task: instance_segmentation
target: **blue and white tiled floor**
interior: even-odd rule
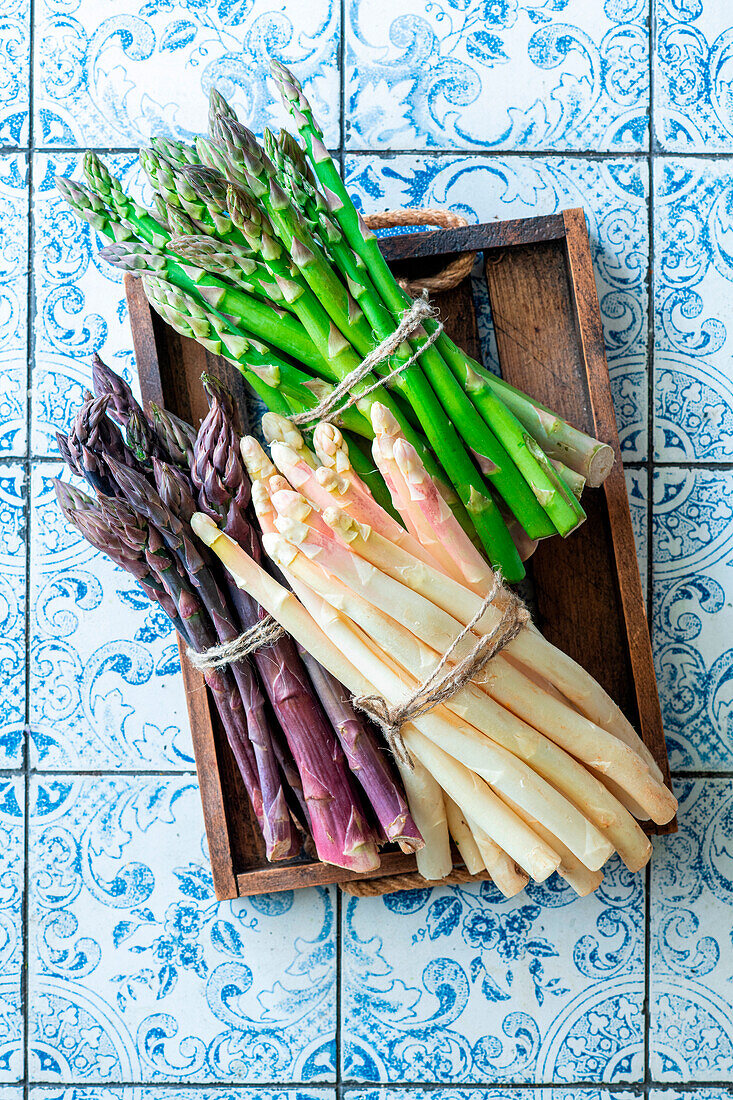
[[[430,1085],[437,1100],[632,1097],[729,1096],[733,1073],[733,315],[733,7],[726,0],[174,0],[5,0],[0,6],[0,692],[0,1100],[222,1100],[226,1097],[334,1100],[334,1089],[360,1100],[413,1100]],[[505,903],[486,885],[354,901],[322,889],[218,905],[214,903],[173,638],[125,577],[85,547],[60,523],[48,486],[59,465],[52,429],[65,425],[88,380],[91,351],[135,374],[120,278],[96,258],[96,243],[60,203],[53,176],[73,170],[86,147],[102,150],[133,185],[140,183],[133,150],[157,131],[186,137],[205,124],[206,92],[215,81],[257,130],[284,120],[264,73],[268,50],[296,65],[364,209],[423,204],[449,205],[473,218],[518,217],[582,205],[587,213],[669,743],[682,805],[680,834],[659,843],[649,876],[630,876],[616,863],[597,894],[580,902],[554,882]]]

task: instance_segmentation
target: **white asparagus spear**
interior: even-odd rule
[[[488,835],[474,820],[469,819],[468,824],[475,843],[482,859],[494,883],[503,895],[508,898],[514,897],[524,889],[529,880],[527,873],[516,864]],[[548,846],[559,853],[560,849],[550,843]]]
[[[320,512],[313,508],[301,494],[289,488],[281,488],[275,485],[275,479],[270,479],[268,485],[271,503],[275,511],[275,528],[280,532],[283,526],[291,526],[296,525],[304,539],[309,537],[311,531],[315,531],[327,539],[331,533],[330,529],[323,520]]]
[[[595,769],[589,769],[608,790],[638,821],[646,821],[650,820],[650,815],[633,797],[616,782],[608,776]]]
[[[285,630],[354,695],[374,695],[376,688],[322,630],[311,614],[292,592],[288,591],[247,555],[237,543],[218,529],[211,519],[203,513],[196,513],[191,520],[191,526],[197,536],[217,555],[238,586],[245,590],[283,626]],[[444,878],[452,868],[448,831],[444,813],[440,788],[430,776],[426,779],[411,773],[406,788],[410,812],[421,831],[425,822],[431,834],[430,844],[425,835],[426,845],[422,865],[430,876]],[[409,770],[397,763],[404,781]],[[427,812],[432,801],[433,811]]]
[[[541,837],[561,855],[561,862],[557,872],[575,891],[581,897],[586,896],[595,891],[603,879],[603,874],[600,870],[596,871],[591,871],[556,837],[544,824],[529,816],[510,800],[504,800]]]
[[[413,759],[413,767],[397,764],[405,789],[411,814],[424,840],[424,847],[416,853],[418,871],[427,880],[435,881],[443,879],[451,873],[453,866],[446,810],[443,793],[437,782],[426,768],[417,759]]]
[[[291,448],[301,460],[305,462],[314,470],[318,464],[316,457],[307,445],[301,433],[295,424],[289,419],[273,412],[266,412],[261,420],[262,432],[266,440],[271,446],[273,442],[280,442]]]
[[[430,556],[430,560],[438,570],[457,580],[462,579],[462,574],[447,552],[434,537],[430,526],[422,512],[412,501],[410,490],[394,455],[394,446],[401,437],[398,422],[382,404],[376,402],[370,411],[375,434],[372,444],[372,455],[385,483],[388,487],[394,508],[398,511],[407,529],[414,539]]]
[[[308,575],[305,561],[300,562],[303,578],[327,600],[335,589],[340,607],[374,638],[374,629],[382,632],[377,640],[385,648],[391,647],[401,664],[421,678],[429,673],[439,654],[448,648],[462,627],[445,612],[431,614],[426,601],[387,576],[364,564],[344,547],[317,534],[312,529],[283,519],[278,528],[309,557],[323,566],[319,574]],[[554,696],[547,695],[512,663],[499,656],[493,660],[488,680],[481,688],[500,704],[589,766],[613,777],[659,823],[672,819],[677,804],[672,794],[651,775],[639,755]],[[483,711],[476,697],[476,689],[467,688],[446,705],[480,728],[488,728],[474,717]],[[366,611],[359,601],[370,601],[372,607],[390,617],[387,621],[371,616],[369,627],[364,620]],[[469,712],[461,708],[459,701],[473,697]],[[460,658],[473,647],[468,638],[463,650],[455,655]],[[440,614],[449,621],[440,630]],[[439,629],[432,633],[437,619]]]
[[[641,739],[618,707],[600,685],[573,659],[545,639],[534,627],[528,626],[507,647],[508,652],[520,662],[532,668],[547,679],[576,706],[578,710],[597,725],[611,733],[639,753],[657,778],[661,778],[661,772]],[[464,586],[447,577],[384,539],[367,525],[354,523],[347,515],[333,508],[323,512],[323,518],[358,555],[451,614],[463,625],[471,621],[481,606],[480,598]],[[477,631],[490,632],[497,624],[500,612],[496,606],[489,608],[477,626]]]
[[[266,480],[278,472],[267,454],[256,439],[252,436],[243,436],[240,442],[240,451],[248,474],[252,482]]]
[[[551,769],[555,779],[572,769],[572,761],[540,735],[469,685],[443,704],[413,721],[417,727],[501,791],[505,791],[539,819],[551,818],[556,831],[582,859],[595,869],[602,865],[614,850],[612,845],[574,804],[543,778],[536,759],[561,755],[561,765]],[[331,604],[331,618],[320,612],[319,625],[350,654],[357,652],[359,668],[391,704],[402,701],[418,684],[410,669],[422,678],[435,663],[434,655],[405,629],[384,616],[346,586],[341,585],[283,539],[265,535],[264,548],[277,564]],[[353,620],[377,643],[376,651],[363,645],[354,629]],[[384,653],[403,666],[400,675],[388,667]],[[462,710],[458,724],[448,716]],[[396,629],[394,639],[387,634],[390,624]],[[464,696],[469,700],[464,707],[455,701]]]
[[[668,822],[676,814],[677,802],[672,793],[651,774],[642,758],[628,746],[555,698],[546,694],[509,662],[496,660],[489,669],[489,678],[484,688],[496,701],[552,740],[589,767],[617,782],[659,825]]]
[[[453,576],[483,598],[490,589],[494,576],[492,569],[473,544],[455,517],[453,512],[442,497],[413,445],[402,436],[394,442],[393,452],[395,461],[407,488],[411,508],[422,515],[425,526],[430,533],[431,542],[426,545],[436,558],[447,558],[453,567]]]
[[[313,436],[313,444],[322,468],[332,470],[341,477],[358,492],[373,499],[370,489],[357,473],[352,464],[348,446],[341,432],[336,425],[326,421],[322,421],[316,426]]]
[[[477,825],[489,835],[501,837],[503,850],[538,882],[545,881],[560,864],[560,856],[548,845],[499,798],[484,781],[434,743],[409,722],[403,729],[405,744],[412,756],[418,759],[436,779],[442,788]]]
[[[417,558],[435,565],[428,552],[377,503],[369,492],[360,492],[355,483],[323,467],[313,470],[298,455],[293,449],[280,442],[274,442],[271,448],[274,461],[294,489],[300,492],[319,512],[335,504],[361,517],[388,539],[403,547]]]
[[[466,868],[473,875],[477,875],[486,868],[471,830],[459,806],[447,795],[443,793],[447,821],[450,834],[457,847]]]

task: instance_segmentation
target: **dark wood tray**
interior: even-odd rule
[[[379,245],[390,262],[413,275],[440,267],[457,252],[482,251],[501,369],[505,378],[615,449],[617,462],[603,487],[583,494],[588,521],[567,539],[555,538],[542,542],[531,560],[540,626],[546,636],[585,666],[613,697],[638,730],[668,779],[669,771],[656,682],[604,348],[601,320],[583,211],[575,208],[556,215],[383,238]],[[398,852],[384,854],[379,870],[365,877],[308,859],[269,865],[237,770],[200,675],[187,663],[182,649],[181,661],[216,894],[219,899],[308,886],[414,873],[415,858]],[[236,368],[173,332],[149,307],[138,281],[128,275],[125,283],[143,400],[161,403],[196,425],[208,409],[199,377],[207,369],[225,379],[240,400],[246,401],[246,388]],[[469,279],[434,297],[447,330],[470,354],[480,357],[477,321]],[[655,831],[674,832],[675,821]]]

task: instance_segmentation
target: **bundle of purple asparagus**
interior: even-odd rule
[[[94,497],[61,479],[55,482],[56,497],[65,516],[89,542],[135,578],[151,600],[159,604],[193,653],[215,654],[266,619],[263,611],[193,535],[189,521],[198,510],[241,546],[255,563],[261,560],[260,534],[250,515],[250,484],[241,457],[235,406],[229,393],[212,377],[203,377],[211,409],[197,431],[166,410],[152,405],[147,414],[138,404],[126,382],[95,356],[92,394],[87,395],[68,434],[56,436],[65,462],[94,492]],[[410,853],[423,845],[399,781],[371,725],[353,712],[344,689],[306,654],[304,663],[292,640],[284,632],[263,631],[264,642],[247,657],[225,661],[205,660],[202,668],[263,836],[268,859],[275,861],[297,856],[310,836],[319,859],[357,872],[379,867],[379,845],[389,840]]]

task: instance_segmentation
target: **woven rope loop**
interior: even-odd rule
[[[403,226],[434,226],[440,228],[455,228],[468,225],[468,220],[461,215],[452,211],[428,208],[406,208],[406,209],[366,215],[364,220],[370,229],[396,228]],[[440,271],[433,275],[411,279],[399,279],[399,283],[410,295],[417,296],[425,292],[431,294],[452,289],[470,274],[476,257],[476,252],[461,253]]]

